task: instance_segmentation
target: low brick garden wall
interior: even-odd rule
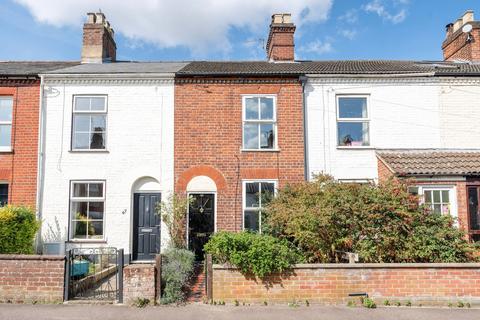
[[[213,265],[212,296],[213,301],[260,303],[266,302],[271,303],[286,303],[294,301],[330,304],[345,304],[349,301],[357,299],[348,296],[353,293],[366,293],[378,303],[382,303],[386,299],[393,303],[399,301],[404,303],[408,301],[415,305],[446,305],[450,303],[455,304],[459,301],[467,302],[473,305],[480,305],[480,264],[470,264],[302,264],[295,267],[290,275],[274,275],[267,278],[265,283],[259,280],[245,278],[239,271],[234,268],[218,265]]]
[[[31,255],[0,255],[0,303],[59,303],[63,301],[64,293],[64,282],[65,260],[65,256]]]
[[[123,269],[123,285],[124,303],[129,304],[135,303],[137,299],[148,299],[152,304],[155,300],[156,290],[155,264],[130,264]]]

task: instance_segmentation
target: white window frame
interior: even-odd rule
[[[75,242],[97,242],[105,240],[105,232],[106,210],[106,180],[71,180],[70,183],[69,206],[69,240]],[[79,202],[103,202],[104,208],[102,226],[103,233],[101,238],[87,239],[89,238],[75,238],[74,236],[72,210],[72,204],[74,201]],[[102,184],[103,188],[102,193],[103,197],[73,197],[74,188],[74,184]]]
[[[13,122],[13,116],[15,104],[14,97],[11,95],[2,95],[0,98],[10,98],[12,101],[12,105],[11,116],[12,120],[8,121],[0,121],[0,126],[3,125],[9,125],[10,127],[10,142],[9,146],[0,146],[0,152],[11,152],[12,150],[12,142]]]
[[[278,141],[277,118],[277,95],[271,94],[250,94],[248,95],[242,95],[242,143],[241,150],[246,151],[265,152],[278,151]],[[267,124],[273,124],[274,138],[274,143],[273,148],[269,149],[262,149],[260,146],[260,137],[259,135],[258,148],[254,149],[249,148],[245,148],[244,133],[244,128],[246,123]],[[273,98],[273,120],[256,120],[246,119],[246,98]],[[260,115],[260,109],[259,112]]]
[[[450,215],[456,219],[457,219],[456,223],[458,227],[458,215],[457,194],[457,190],[456,186],[450,185],[415,185],[415,187],[418,187],[418,195],[422,204],[425,204],[425,191],[448,191],[449,193],[450,211]]]
[[[73,96],[72,117],[71,143],[71,151],[92,152],[103,152],[107,151],[108,123],[108,95],[104,94],[79,94]],[[104,144],[105,148],[101,149],[81,148],[75,148],[74,144],[75,132],[75,114],[90,115],[105,115],[105,133]],[[76,110],[76,102],[77,98],[96,98],[101,97],[105,98],[104,110]]]
[[[337,94],[335,98],[336,100],[336,131],[335,135],[336,139],[335,144],[339,149],[371,149],[373,144],[372,143],[372,138],[371,131],[372,133],[371,122],[370,94]],[[368,123],[368,138],[369,144],[360,146],[345,146],[339,144],[339,133],[338,126],[339,122],[362,123]],[[340,118],[340,104],[339,102],[341,98],[366,98],[366,106],[367,118]]]
[[[261,195],[259,198],[259,206],[258,208],[250,207],[246,207],[246,184],[249,183],[259,183],[257,184],[266,183],[273,183],[274,187],[274,196],[275,198],[277,194],[278,184],[278,180],[272,179],[250,179],[246,180],[242,180],[242,230],[246,231],[245,226],[245,211],[248,210],[255,211],[253,210],[260,211],[259,218],[259,233],[261,233],[262,227],[262,216],[261,212],[262,208],[261,203]]]

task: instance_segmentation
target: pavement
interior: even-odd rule
[[[129,319],[142,320],[163,319],[174,320],[178,319],[185,320],[191,319],[200,320],[220,319],[231,320],[254,319],[276,320],[285,319],[305,320],[313,319],[317,320],[328,319],[351,320],[448,320],[461,320],[480,319],[480,309],[435,308],[395,307],[380,307],[376,309],[369,309],[358,307],[351,308],[342,306],[310,306],[290,307],[285,305],[267,306],[215,306],[200,304],[192,304],[185,306],[174,307],[160,306],[156,307],[150,306],[143,308],[115,305],[83,305],[77,304],[43,305],[26,305],[0,304],[0,320],[57,320],[61,319],[76,320],[90,320],[94,319],[105,320],[124,320]]]

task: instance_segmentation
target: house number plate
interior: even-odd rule
[[[141,232],[151,232],[154,230],[150,228],[143,228],[142,227]]]

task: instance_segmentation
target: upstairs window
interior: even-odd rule
[[[74,96],[73,119],[72,150],[106,150],[106,133],[107,111],[107,96]]]
[[[244,230],[247,230],[257,232],[261,232],[262,228],[262,212],[274,196],[275,195],[276,183],[275,181],[245,181],[243,187],[244,193],[243,197],[244,221]]]
[[[337,142],[338,146],[355,147],[370,146],[369,129],[368,98],[364,96],[337,96],[337,134],[338,140]]]
[[[102,181],[80,182],[74,181],[71,185],[70,203],[71,235],[71,239],[103,239],[104,227],[105,183]]]
[[[271,150],[276,149],[276,98],[273,96],[245,96],[243,99],[243,149],[248,150]]]
[[[12,125],[13,103],[13,97],[9,96],[0,96],[0,151],[11,151],[11,137]]]

